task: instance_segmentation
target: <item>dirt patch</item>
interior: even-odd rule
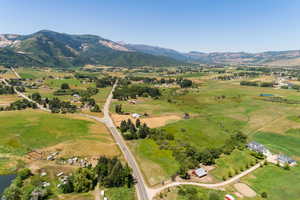
[[[175,115],[164,115],[166,116],[161,116],[144,118],[140,118],[140,119],[142,123],[146,123],[150,128],[154,128],[163,126],[169,123],[177,121],[183,118],[179,117],[181,116]],[[119,126],[122,120],[126,120],[130,119],[134,122],[137,120],[129,115],[123,115],[113,114],[112,116],[114,123],[118,126]]]
[[[9,104],[15,101],[21,99],[16,95],[1,95],[0,98],[0,106],[6,106],[11,105]]]
[[[256,196],[256,192],[247,185],[243,183],[236,183],[238,184],[234,184],[234,188],[241,194],[246,197],[254,197]]]

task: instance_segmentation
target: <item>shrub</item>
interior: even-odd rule
[[[261,195],[262,198],[267,198],[268,196],[266,192],[262,192]]]

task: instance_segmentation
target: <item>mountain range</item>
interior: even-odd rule
[[[74,35],[45,30],[28,35],[8,34],[0,34],[0,65],[11,66],[35,66],[58,67],[63,67],[82,66],[86,64],[118,66],[166,66],[181,65],[189,63],[218,64],[231,64],[235,65],[239,64],[252,65],[287,66],[300,66],[300,50],[282,51],[272,51],[257,53],[235,52],[220,52],[208,53],[193,51],[187,53],[181,52],[171,49],[141,44],[129,44],[117,42],[94,35]]]
[[[227,64],[238,65],[242,64],[249,65],[255,65],[278,66],[300,66],[300,50],[280,51],[269,51],[258,53],[234,52],[218,52],[208,53],[193,51],[186,53],[184,53],[170,49],[152,46],[146,45],[140,45],[126,44],[125,46],[129,49],[135,50],[141,52],[157,55],[165,56],[186,62],[200,63],[211,64]]]
[[[59,67],[64,67],[81,66],[87,64],[118,66],[142,66],[149,65],[153,66],[172,65],[176,65],[183,64],[183,62],[169,57],[149,54],[131,50],[113,41],[94,35],[73,35],[55,32],[46,30],[42,30],[33,34],[28,35],[6,34],[0,35],[0,65],[9,66],[36,66]]]

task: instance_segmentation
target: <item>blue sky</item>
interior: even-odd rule
[[[116,41],[123,41],[131,43],[147,44],[171,48],[181,51],[202,51],[206,52],[223,51],[235,51],[258,52],[270,50],[283,50],[300,49],[300,0],[294,0],[0,0],[0,33],[13,33],[28,34],[43,29],[48,29],[60,32],[73,33],[84,33],[95,34]]]

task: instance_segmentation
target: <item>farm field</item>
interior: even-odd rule
[[[268,165],[263,168],[260,168],[256,171],[250,175],[242,179],[242,182],[244,182],[251,186],[258,194],[265,192],[267,193],[268,197],[267,199],[274,200],[286,199],[291,200],[298,200],[300,195],[299,190],[299,186],[300,170],[299,166],[291,168],[290,170],[285,170],[276,166],[272,165]]]
[[[121,187],[119,188],[109,188],[106,192],[107,197],[111,200],[135,200],[135,190],[132,188]]]
[[[22,99],[16,95],[0,95],[0,106],[7,106],[11,103],[20,99]]]
[[[104,125],[85,118],[80,116],[70,114],[66,116],[47,113],[41,111],[29,110],[19,111],[0,112],[0,119],[1,122],[0,127],[0,147],[1,145],[0,154],[7,160],[2,160],[1,164],[2,166],[9,165],[10,157],[25,160],[21,157],[30,151],[35,150],[46,152],[53,152],[59,150],[60,152],[60,157],[69,158],[67,157],[77,156],[91,158],[97,158],[101,155],[112,156],[119,156],[120,152]]]
[[[173,156],[171,151],[165,150],[160,150],[158,145],[153,140],[149,139],[141,140],[128,143],[131,149],[136,156],[138,164],[141,168],[143,173],[146,177],[149,184],[152,185],[159,184],[174,175],[179,168],[179,164]]]
[[[50,76],[56,77],[60,77],[61,78],[67,76],[72,76],[72,73],[66,72],[58,71],[54,69],[48,68],[18,68],[14,69],[16,70],[21,77],[21,78],[28,79],[37,79],[46,78]]]
[[[210,171],[210,174],[214,176],[218,181],[223,181],[224,178],[229,178],[228,175],[230,172],[232,176],[236,173],[240,173],[241,171],[246,169],[246,166],[250,166],[256,163],[254,157],[250,155],[250,152],[246,150],[242,151],[236,149],[229,155],[223,155],[218,159],[216,161],[216,167],[214,170]]]
[[[144,114],[142,113],[148,113],[150,117],[141,117],[142,122],[153,117],[161,117],[166,115],[175,114],[181,116],[185,113],[189,113],[192,118],[185,120],[181,120],[172,122],[160,128],[174,135],[175,139],[191,145],[200,150],[211,148],[221,147],[231,135],[240,131],[248,135],[248,141],[254,140],[266,145],[275,152],[286,153],[297,160],[299,154],[296,146],[298,139],[297,135],[300,124],[298,118],[300,111],[300,107],[296,104],[281,103],[269,101],[267,97],[261,97],[260,94],[268,94],[296,101],[300,99],[300,93],[294,90],[288,90],[258,87],[244,86],[240,86],[239,81],[216,81],[207,80],[199,88],[183,89],[178,89],[162,88],[162,96],[156,100],[149,98],[137,98],[135,105],[125,101],[114,101],[113,105],[121,104],[124,112]],[[167,165],[158,159],[153,152],[168,160],[173,158],[156,151],[160,148],[155,144],[149,144],[149,141],[140,140],[131,145],[131,148],[137,157],[143,171],[151,184],[156,184],[164,180],[168,180],[174,171],[169,171],[175,169],[173,164]],[[212,176],[218,180],[222,180],[223,176],[228,173],[228,168],[235,170],[233,166],[240,168],[244,165],[249,164],[255,161],[246,150],[245,152],[235,152],[229,156],[223,156],[217,161],[215,170],[210,172]],[[146,171],[150,171],[149,166],[154,166],[155,170],[151,169],[160,178],[156,180]],[[144,146],[152,150],[152,153],[141,153]],[[114,106],[112,106],[110,111],[114,112]],[[169,163],[176,163],[176,159],[174,161]],[[143,162],[148,164],[143,166]]]

